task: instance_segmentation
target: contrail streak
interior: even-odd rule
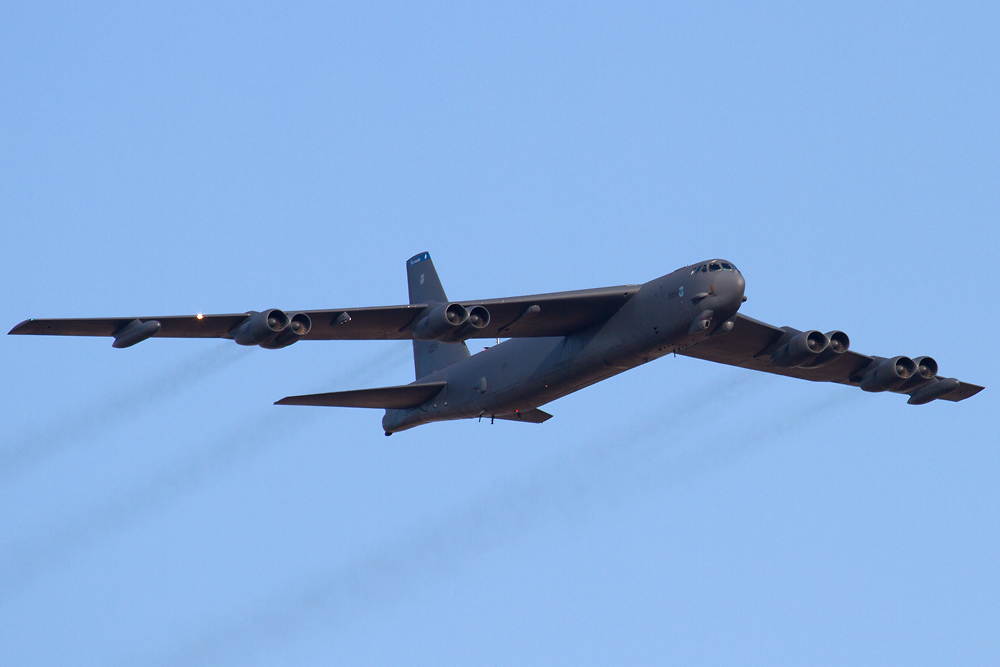
[[[95,507],[91,507],[66,521],[59,528],[49,531],[47,537],[32,543],[18,541],[4,546],[0,584],[0,600],[6,599],[33,579],[71,556],[73,552],[92,542],[136,523],[143,517],[166,506],[177,496],[191,491],[211,481],[224,469],[245,460],[286,439],[289,434],[318,418],[324,412],[318,409],[298,410],[269,406],[266,413],[223,438],[211,442],[190,456],[167,467],[151,478]],[[376,378],[405,355],[409,347],[397,345],[392,348],[340,374],[330,380],[361,382]],[[280,440],[267,435],[272,433],[281,433]]]
[[[226,343],[195,355],[175,367],[112,396],[99,401],[73,414],[61,418],[51,427],[33,430],[14,439],[0,449],[0,484],[13,474],[22,469],[68,449],[85,436],[108,426],[124,417],[135,415],[151,405],[186,388],[235,362],[246,354],[247,349]]]
[[[623,435],[555,463],[526,480],[499,488],[468,509],[405,539],[387,545],[331,573],[293,593],[277,597],[241,618],[204,632],[162,664],[219,663],[227,654],[265,651],[302,630],[303,625],[356,615],[369,607],[391,600],[422,577],[442,574],[463,559],[510,542],[552,513],[579,513],[588,499],[612,500],[652,484],[675,489],[690,479],[730,463],[735,455],[746,455],[773,443],[774,439],[857,397],[851,394],[826,399],[762,425],[732,432],[728,438],[697,442],[672,459],[668,436],[694,438],[691,428],[706,409],[741,399],[746,378],[705,387],[653,415],[646,423],[626,431]]]

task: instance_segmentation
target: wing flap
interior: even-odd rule
[[[403,409],[418,406],[436,395],[447,385],[445,381],[418,384],[302,395],[286,397],[275,402],[276,405],[292,405],[338,407],[359,407],[370,408]]]

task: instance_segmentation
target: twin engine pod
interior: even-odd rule
[[[488,326],[490,319],[489,311],[484,306],[474,306],[468,309],[457,303],[438,304],[429,308],[429,312],[418,319],[413,329],[413,339],[426,341],[435,340],[443,342],[460,342],[475,335],[480,330]]]
[[[278,308],[265,311],[248,313],[249,318],[228,333],[238,344],[246,346],[258,345],[263,348],[272,349],[279,349],[295,343],[311,331],[311,319],[304,313],[296,313],[290,317]]]
[[[902,356],[879,360],[877,365],[866,372],[860,380],[860,389],[870,392],[893,391],[908,393],[918,388],[911,398],[910,403],[921,403],[929,401],[949,393],[957,387],[957,380],[953,387],[944,380],[936,380],[938,365],[932,357],[918,357],[914,359]],[[928,392],[932,387],[922,387],[929,383],[936,386],[935,392]]]
[[[771,361],[775,366],[784,367],[815,368],[823,366],[833,361],[850,348],[850,338],[842,331],[832,331],[825,334],[814,330],[796,334],[772,354]]]
[[[935,360],[928,356],[912,358],[901,356],[885,359],[876,357],[861,373],[860,377],[854,376],[850,381],[858,383],[861,389],[867,392],[881,392],[888,391],[910,394],[909,404],[923,404],[945,396],[958,388],[959,380],[937,377],[938,366]],[[771,362],[776,366],[808,369],[821,367],[832,362],[849,349],[850,342],[848,336],[842,332],[835,331],[824,334],[818,331],[807,331],[794,334],[771,355]]]

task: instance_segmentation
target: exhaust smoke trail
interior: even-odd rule
[[[160,664],[219,663],[226,656],[234,658],[263,653],[300,632],[306,626],[353,616],[379,604],[388,602],[423,577],[443,575],[462,560],[512,541],[554,513],[579,514],[588,500],[612,502],[654,484],[673,490],[702,474],[731,463],[734,456],[751,454],[772,444],[777,437],[793,431],[821,414],[827,414],[857,397],[850,393],[819,401],[769,423],[732,433],[728,440],[695,441],[685,451],[673,452],[666,435],[693,436],[691,427],[701,425],[697,418],[710,408],[729,405],[745,397],[744,385],[752,381],[752,375],[735,382],[731,378],[688,395],[686,399],[652,415],[650,420],[617,437],[558,461],[526,480],[499,488],[465,511],[452,516],[416,534],[368,554],[289,595],[278,596],[239,619],[204,632]]]
[[[143,517],[165,507],[179,495],[190,492],[210,482],[226,469],[243,461],[286,439],[294,431],[314,421],[325,412],[318,409],[300,410],[268,405],[267,413],[223,438],[211,442],[203,449],[169,466],[151,478],[102,504],[66,520],[59,528],[49,531],[48,536],[33,543],[17,541],[2,548],[0,562],[0,600],[6,599],[17,592],[33,579],[67,559],[76,551],[90,543],[135,524]],[[398,345],[359,364],[325,383],[350,382],[367,382],[377,378],[409,353],[409,345]],[[269,433],[281,433],[280,439],[268,438]]]
[[[113,396],[98,400],[93,404],[73,414],[58,419],[58,423],[46,428],[36,429],[15,438],[0,449],[0,484],[22,469],[70,448],[82,438],[100,430],[123,418],[133,416],[162,399],[169,397],[229,366],[244,356],[248,349],[225,343],[193,356],[177,367],[165,371]]]

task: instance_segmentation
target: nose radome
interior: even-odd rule
[[[717,297],[733,314],[737,311],[742,303],[745,289],[745,280],[739,272],[735,271],[724,271],[717,274],[715,280],[715,285]]]

